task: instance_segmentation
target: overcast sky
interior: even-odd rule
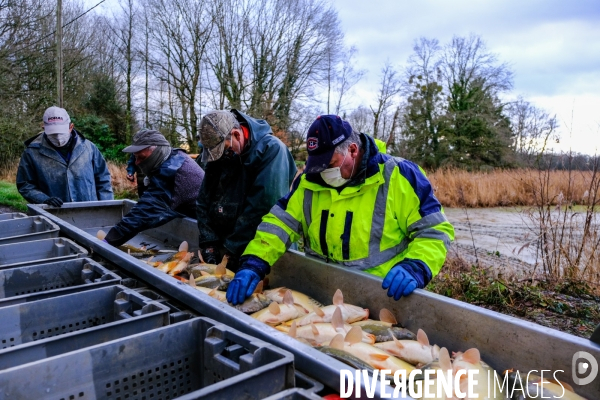
[[[387,59],[398,69],[403,67],[412,51],[413,42],[419,37],[436,38],[444,45],[455,35],[465,36],[473,33],[482,37],[490,50],[498,55],[499,60],[510,65],[515,75],[512,97],[521,96],[552,114],[556,114],[560,125],[561,140],[560,149],[589,153],[600,152],[600,0],[360,0],[329,0],[338,11],[347,46],[354,45],[358,48],[358,68],[368,70],[367,74],[354,90],[352,106],[374,104],[380,71]],[[106,12],[117,5],[119,0],[108,0],[96,10]],[[90,6],[96,4],[99,0],[83,0]]]
[[[499,60],[508,63],[515,74],[513,96],[519,95],[556,116],[561,126],[561,150],[568,150],[570,145],[576,152],[593,153],[600,150],[600,0],[331,0],[338,11],[347,45],[355,45],[358,50],[358,67],[368,70],[367,76],[356,86],[355,99],[370,99],[372,105],[378,85],[379,72],[388,58],[393,65],[402,68],[411,53],[414,40],[420,37],[437,38],[441,44],[447,43],[454,35],[466,36],[472,33],[482,36],[490,51],[498,54]],[[369,100],[360,100],[368,106]]]

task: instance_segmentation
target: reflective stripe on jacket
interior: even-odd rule
[[[300,231],[304,234],[305,252],[363,271],[384,277],[390,269],[403,259],[419,260],[429,268],[430,277],[436,276],[442,266],[449,246],[454,237],[453,227],[447,220],[430,184],[423,171],[415,164],[409,161],[379,153],[372,139],[367,138],[367,145],[371,146],[371,165],[375,164],[373,172],[359,185],[345,187],[340,191],[334,188],[309,180],[303,175],[295,182],[293,190],[284,199],[280,200],[262,220],[254,240],[249,243],[244,255],[254,255],[272,265],[299,236]]]

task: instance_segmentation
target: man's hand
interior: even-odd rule
[[[217,253],[216,249],[212,247],[208,247],[201,251],[201,255],[203,259],[206,264],[218,264],[217,258]]]
[[[134,180],[134,175],[130,174],[127,174],[126,178],[130,181],[133,182]]]
[[[250,296],[251,296],[260,281],[260,276],[255,272],[249,269],[242,269],[236,273],[234,278],[229,284],[226,296],[228,302],[234,305],[241,304]]]
[[[47,204],[54,207],[60,207],[63,205],[63,201],[60,198],[56,197],[50,197],[44,201],[44,204]]]
[[[383,281],[382,286],[383,289],[389,289],[387,293],[388,297],[394,297],[395,300],[399,300],[402,296],[406,296],[410,294],[418,287],[418,283],[408,271],[400,263],[390,270]]]

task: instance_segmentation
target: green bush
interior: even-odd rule
[[[117,143],[116,137],[110,129],[108,124],[101,118],[94,115],[89,114],[76,118],[72,118],[76,130],[96,145],[105,158],[105,159],[120,162],[126,162],[127,160],[128,154],[121,152],[127,145]]]

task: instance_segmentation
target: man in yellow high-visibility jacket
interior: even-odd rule
[[[388,296],[398,299],[411,293],[417,288],[423,288],[441,269],[449,246],[454,237],[454,229],[445,216],[441,205],[434,195],[432,186],[420,167],[409,161],[381,153],[371,137],[353,130],[349,123],[334,115],[322,115],[315,120],[308,131],[307,140],[308,159],[304,173],[295,180],[289,193],[275,204],[259,225],[255,237],[248,245],[240,260],[241,267],[230,284],[227,293],[228,302],[239,304],[252,294],[258,283],[269,272],[270,268],[303,232],[306,253],[384,278],[382,288],[388,290]]]

